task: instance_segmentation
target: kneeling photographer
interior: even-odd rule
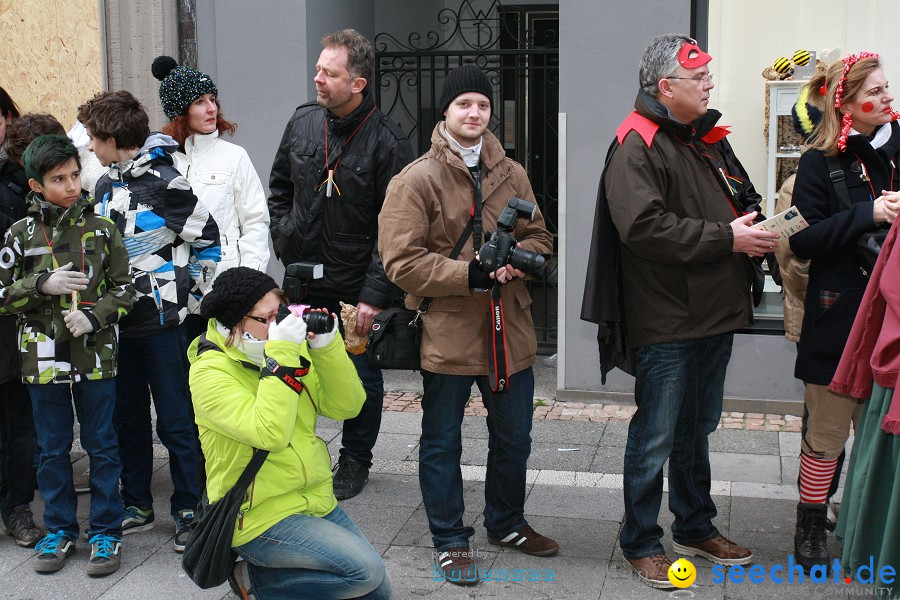
[[[301,316],[285,307],[286,298],[273,279],[264,273],[245,267],[235,267],[220,274],[201,304],[201,316],[209,320],[207,330],[189,346],[190,386],[202,448],[206,459],[208,501],[220,501],[237,482],[257,450],[269,451],[247,492],[234,528],[233,547],[240,558],[229,581],[238,597],[273,598],[343,598],[347,597],[390,598],[391,587],[384,563],[354,523],[338,505],[334,495],[329,452],[324,442],[315,435],[317,414],[341,421],[357,415],[366,395],[347,354],[333,314],[314,310]]]
[[[474,382],[478,386],[488,413],[489,447],[485,491],[484,523],[490,543],[512,547],[530,555],[545,556],[558,552],[557,542],[534,531],[524,517],[526,463],[530,453],[534,387],[533,370],[537,345],[524,276],[541,272],[542,253],[552,253],[552,237],[545,227],[523,167],[507,157],[501,144],[488,129],[493,91],[489,78],[476,66],[468,63],[447,74],[439,107],[445,118],[433,129],[431,149],[390,181],[379,220],[379,251],[389,278],[408,293],[405,307],[415,310],[425,298],[432,300],[421,317],[421,362],[424,390],[419,462],[420,487],[437,556],[437,566],[453,584],[472,585],[478,581],[469,541],[475,530],[465,525],[460,461],[462,417]],[[483,231],[495,230],[485,243]]]

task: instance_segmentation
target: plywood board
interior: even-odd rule
[[[10,94],[23,112],[45,112],[56,116],[67,129],[74,123],[78,106],[102,88],[102,66],[98,6],[98,0],[0,0],[0,31],[2,35],[0,46],[0,83]]]

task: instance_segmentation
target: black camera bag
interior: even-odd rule
[[[421,336],[421,315],[427,311],[431,304],[433,298],[424,298],[415,311],[401,307],[395,307],[384,310],[374,317],[372,325],[368,334],[367,352],[372,363],[380,369],[420,370],[421,366],[420,348]],[[450,254],[449,259],[456,259],[466,241],[472,233],[475,223],[474,217],[468,223]]]
[[[420,360],[420,346],[421,334],[419,318],[417,311],[396,307],[384,310],[374,317],[373,323],[369,332],[367,349],[371,362],[380,369],[402,369],[417,370],[421,369]]]

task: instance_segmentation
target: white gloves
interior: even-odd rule
[[[334,324],[331,331],[321,334],[316,334],[314,339],[309,340],[308,344],[310,348],[316,349],[317,348],[322,348],[328,345],[334,338],[338,329],[338,318],[334,318]]]
[[[92,332],[94,328],[92,323],[88,316],[81,309],[73,312],[67,311],[63,311],[65,325],[69,330],[73,337],[79,337],[85,334]]]
[[[292,313],[287,316],[279,323],[274,323],[269,326],[268,335],[268,340],[284,340],[293,342],[297,344],[302,344],[307,338],[307,326],[303,319]]]
[[[39,291],[46,295],[65,295],[75,292],[87,289],[88,279],[82,272],[72,270],[74,263],[70,262],[51,272],[50,276],[46,278],[40,286]]]

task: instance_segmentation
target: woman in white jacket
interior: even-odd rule
[[[170,121],[162,131],[173,137],[184,151],[175,154],[176,167],[190,182],[193,192],[206,206],[218,224],[221,238],[221,259],[215,275],[235,266],[244,266],[265,272],[269,261],[269,216],[263,187],[246,151],[241,147],[221,138],[222,133],[233,134],[236,126],[223,118],[217,97],[218,91],[212,79],[208,75],[187,67],[179,66],[172,57],[160,56],[153,61],[152,72],[161,82],[159,93],[162,107]]]

